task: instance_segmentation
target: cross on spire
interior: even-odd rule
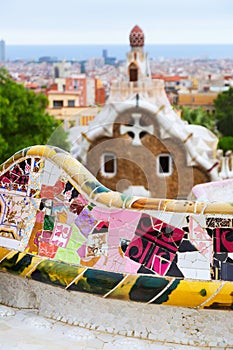
[[[133,134],[132,140],[133,138],[132,144],[135,146],[139,146],[143,145],[141,144],[142,132],[143,134],[147,133],[153,135],[154,131],[154,129],[153,125],[144,126],[140,125],[140,121],[141,115],[140,113],[132,113],[132,117],[134,120],[134,124],[131,126],[121,125],[120,128],[120,134],[123,135],[130,132],[130,134]]]

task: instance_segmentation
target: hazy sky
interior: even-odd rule
[[[128,44],[128,36],[132,27],[137,23],[144,31],[147,44],[160,43],[233,43],[233,0],[2,0],[0,7],[0,38],[4,39],[7,44],[87,44],[91,43],[102,44]]]

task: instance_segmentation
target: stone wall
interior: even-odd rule
[[[123,344],[127,344],[134,349],[142,348],[147,349],[179,349],[192,350],[196,349],[203,350],[228,350],[233,349],[233,338],[232,334],[233,320],[229,311],[219,310],[201,310],[177,307],[154,305],[149,305],[133,302],[103,299],[90,294],[67,291],[31,280],[25,279],[4,273],[0,273],[0,303],[22,309],[37,309],[39,315],[77,327],[91,330],[95,332],[96,346],[92,344],[91,349],[126,349]],[[103,339],[103,334],[111,335],[111,347],[105,347],[98,339]],[[46,335],[46,325],[49,321],[44,321],[43,331]],[[115,339],[121,342],[118,348],[114,343]],[[62,331],[67,333],[71,328]],[[5,316],[7,316],[7,308],[5,308]],[[138,340],[137,344],[133,341]],[[18,324],[18,328],[22,325]]]

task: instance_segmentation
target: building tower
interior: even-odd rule
[[[116,80],[111,83],[111,89],[108,101],[109,102],[123,101],[131,97],[132,95],[140,93],[144,98],[148,99],[151,103],[155,103],[158,97],[162,95],[166,97],[164,89],[164,82],[161,80],[152,80],[148,55],[144,50],[145,35],[141,28],[137,25],[135,25],[130,32],[129,37],[129,42],[131,50],[126,53],[126,63],[123,75],[122,74],[121,78]]]
[[[143,32],[141,28],[137,25],[135,26],[134,26],[130,33],[129,38],[130,42],[131,50],[127,55],[127,67],[129,79],[130,82],[133,82],[142,81],[151,77],[150,69],[148,59],[148,54],[144,52],[144,43],[145,37]]]
[[[102,54],[103,59],[104,57],[104,61],[106,61],[108,57],[108,53],[107,49],[103,49]]]
[[[3,63],[6,61],[6,53],[5,42],[4,40],[0,40],[0,62]]]

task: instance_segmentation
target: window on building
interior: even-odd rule
[[[74,83],[74,87],[73,85],[74,90],[77,90],[79,85],[78,79],[77,81],[75,78]]]
[[[63,100],[54,100],[53,103],[53,107],[56,108],[62,108],[63,106]]]
[[[75,107],[75,100],[68,100],[68,107]]]
[[[160,176],[169,176],[171,175],[173,170],[172,167],[172,158],[170,154],[162,154],[157,157],[157,174]]]
[[[113,176],[116,174],[117,168],[117,159],[115,154],[113,153],[105,153],[102,155],[101,164],[101,172],[103,176]]]
[[[129,68],[129,79],[131,82],[135,82],[138,81],[138,66],[137,68],[136,64],[132,63]]]
[[[60,76],[59,68],[57,67],[55,67],[54,70],[54,78],[59,78]]]

